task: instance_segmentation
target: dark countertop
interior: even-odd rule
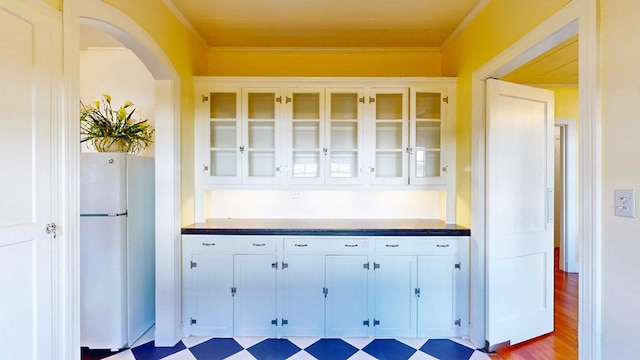
[[[246,219],[235,218],[231,219],[209,219],[204,223],[196,223],[181,228],[182,235],[262,235],[285,236],[470,236],[470,229],[453,224],[445,224],[442,220],[426,219]]]

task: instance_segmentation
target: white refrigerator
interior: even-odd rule
[[[155,267],[154,158],[128,155],[124,153],[81,153],[80,222],[80,265],[81,346],[93,349],[118,349],[129,347],[155,323]]]

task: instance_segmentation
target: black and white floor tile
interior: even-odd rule
[[[156,348],[152,339],[141,339],[131,348],[104,358],[110,360],[220,360],[224,359],[235,360],[368,360],[376,359],[392,360],[489,360],[488,356],[482,352],[473,349],[470,342],[459,339],[380,339],[358,338],[329,339],[298,337],[282,339],[248,337],[224,338],[189,337],[184,339],[172,348]]]

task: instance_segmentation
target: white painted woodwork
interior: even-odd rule
[[[227,254],[195,253],[185,265],[185,276],[189,276],[189,282],[185,281],[184,293],[188,296],[184,297],[185,307],[191,311],[184,313],[185,326],[189,325],[193,319],[197,322],[190,327],[192,335],[229,336],[233,333],[233,311],[234,299],[232,295],[233,279],[233,255]],[[195,263],[195,267],[191,269],[191,261]]]
[[[282,325],[282,335],[287,336],[303,336],[324,337],[325,299],[323,291],[325,284],[325,255],[291,254],[285,254],[283,262],[288,265],[283,269],[282,283],[280,287],[282,291],[282,318],[287,320],[287,324]]]
[[[417,286],[420,290],[420,295],[417,299],[418,306],[417,336],[421,338],[446,337],[459,336],[459,330],[462,325],[458,326],[455,321],[464,317],[458,314],[459,310],[456,306],[458,296],[456,292],[457,279],[461,270],[456,269],[457,257],[453,255],[442,255],[438,256],[418,256]]]
[[[275,337],[277,328],[276,324],[272,324],[272,320],[276,320],[276,268],[271,266],[277,264],[275,255],[252,254],[234,255],[234,269],[233,274],[236,291],[234,298],[233,314],[234,336],[256,336]]]
[[[54,299],[57,269],[53,257],[53,251],[59,238],[45,232],[45,226],[55,220],[53,209],[57,209],[58,201],[52,192],[56,187],[56,169],[54,160],[57,153],[55,138],[55,106],[52,102],[60,70],[54,67],[59,64],[58,29],[53,24],[58,18],[38,4],[4,1],[0,2],[0,34],[3,40],[3,50],[0,54],[0,106],[3,110],[0,122],[0,166],[6,176],[2,176],[0,182],[0,286],[3,290],[0,296],[0,359],[52,359],[59,346],[52,341],[57,329],[53,319],[57,316]]]
[[[416,306],[417,272],[417,260],[415,256],[390,256],[379,256],[375,258],[374,281],[374,288],[375,304],[374,319],[380,323],[374,325],[375,337],[416,337],[417,310]]]
[[[408,158],[409,116],[409,92],[407,88],[372,88],[366,101],[370,109],[371,119],[370,123],[371,129],[368,136],[370,153],[369,168],[371,184],[388,185],[407,185],[409,162]]]
[[[553,112],[553,92],[489,79],[487,83],[487,197],[487,236],[486,240],[487,262],[486,286],[487,316],[486,334],[490,347],[505,342],[515,344],[552,331],[553,327]]]
[[[292,236],[288,237],[258,236],[184,235],[182,239],[183,257],[183,311],[184,335],[213,336],[301,336],[324,337],[445,337],[466,335],[468,327],[468,278],[466,258],[468,253],[468,237],[393,237]],[[421,289],[420,298],[416,294],[416,287]],[[270,324],[277,318],[277,326]],[[272,268],[276,260],[278,269]],[[454,322],[460,318],[460,326]]]
[[[363,269],[363,264],[369,263],[367,255],[327,255],[326,260],[326,287],[328,291],[325,306],[326,337],[360,337],[367,336],[368,328],[363,323],[368,317],[368,276],[367,269]]]

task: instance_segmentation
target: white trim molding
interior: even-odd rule
[[[470,334],[471,340],[476,346],[483,347],[485,336],[485,291],[484,287],[485,269],[485,121],[485,80],[493,77],[498,78],[505,75],[577,33],[579,37],[579,72],[580,122],[579,139],[580,179],[578,192],[581,211],[578,215],[580,256],[579,313],[579,358],[584,360],[601,359],[601,314],[600,287],[601,201],[600,190],[601,186],[600,123],[599,45],[597,15],[597,0],[574,0],[561,9],[515,43],[474,72],[472,76],[472,181],[472,209],[471,226],[472,230],[471,291],[471,321]]]
[[[181,291],[179,263],[180,216],[180,77],[164,52],[151,36],[139,25],[122,12],[99,0],[74,0],[77,6],[77,19],[67,21],[70,27],[66,32],[79,32],[79,23],[95,27],[111,35],[136,54],[148,69],[156,81],[155,145],[156,243],[156,264],[163,264],[156,267],[156,314],[155,341],[157,346],[173,346],[181,340],[180,307]],[[69,282],[76,283],[73,302],[79,304],[77,297],[79,293],[77,282],[79,257],[73,260],[75,270],[69,273]],[[78,152],[79,148],[76,142],[66,144],[71,152]],[[71,94],[79,94],[77,81],[70,86]],[[66,76],[78,78],[77,67],[68,72]],[[70,49],[66,57],[79,56],[78,45],[74,53]],[[74,341],[79,352],[79,335]]]

